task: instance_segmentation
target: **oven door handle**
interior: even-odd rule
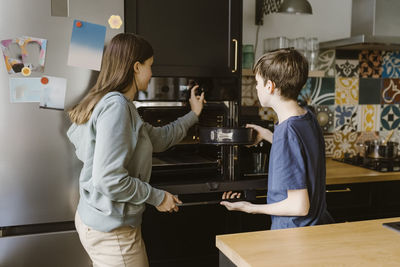
[[[210,200],[212,201],[207,201],[191,202],[187,202],[179,204],[176,205],[179,207],[194,206],[207,205],[211,205],[218,204],[223,200]]]

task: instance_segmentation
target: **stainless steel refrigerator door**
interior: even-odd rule
[[[47,234],[40,234],[0,238],[0,266],[5,267],[55,267],[88,267],[92,265],[89,257],[80,243],[77,232],[73,231],[65,231],[67,232],[62,232]]]
[[[0,227],[66,221],[73,221],[78,198],[77,184],[81,165],[76,158],[74,149],[67,139],[66,132],[70,124],[65,111],[39,109],[39,103],[10,103],[9,78],[2,55],[0,67]],[[94,83],[98,72],[76,67],[67,66],[68,51],[74,18],[107,26],[106,43],[116,34],[123,32],[123,26],[117,30],[109,28],[108,19],[111,15],[120,15],[123,20],[123,0],[69,0],[69,17],[51,17],[51,0],[2,0],[0,11],[0,40],[26,36],[48,39],[44,75],[67,78],[67,88],[65,104],[66,110],[75,104]]]

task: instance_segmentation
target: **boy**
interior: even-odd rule
[[[259,100],[262,107],[271,107],[277,114],[279,123],[275,127],[274,135],[268,130],[256,125],[247,125],[247,127],[252,128],[258,132],[257,143],[263,139],[272,143],[269,163],[267,204],[254,204],[247,202],[233,202],[224,201],[220,202],[229,210],[236,210],[251,213],[270,214],[272,223],[271,229],[277,229],[298,227],[329,223],[334,222],[327,210],[325,194],[325,147],[323,135],[316,118],[310,110],[300,107],[297,102],[297,98],[308,77],[308,64],[305,58],[297,51],[293,49],[284,49],[265,54],[258,61],[253,70],[256,75],[257,86],[256,87]],[[223,194],[224,199],[234,198],[238,194],[229,192]]]

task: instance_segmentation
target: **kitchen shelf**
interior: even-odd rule
[[[308,76],[311,77],[324,77],[324,74],[325,72],[321,70],[313,70],[315,71],[310,71]],[[255,76],[252,70],[253,69],[242,69],[242,76],[248,77],[249,76]]]

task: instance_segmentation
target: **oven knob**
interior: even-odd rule
[[[210,191],[214,191],[218,189],[219,187],[219,183],[217,182],[208,182],[206,183]]]

